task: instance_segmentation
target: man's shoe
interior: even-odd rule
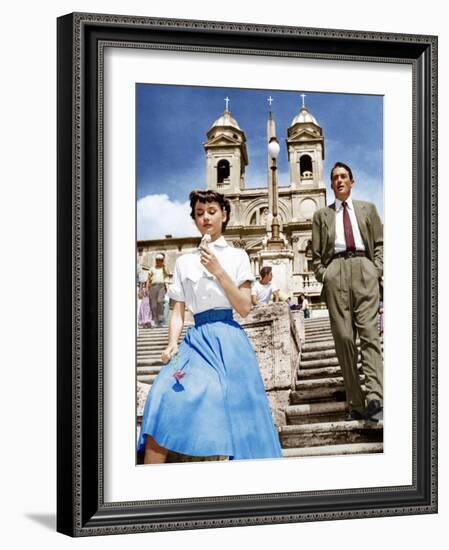
[[[345,418],[346,421],[360,420],[364,420],[366,419],[364,414],[358,411],[354,410],[351,410],[346,413]]]
[[[382,416],[383,409],[382,405],[379,400],[375,399],[370,401],[369,401],[367,406],[366,413],[366,418],[369,420],[377,422],[383,419],[383,414]]]

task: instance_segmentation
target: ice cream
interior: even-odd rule
[[[210,234],[206,233],[205,233],[202,238],[201,241],[200,246],[205,246],[206,248],[211,241],[211,237]]]

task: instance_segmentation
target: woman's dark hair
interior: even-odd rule
[[[197,202],[206,203],[217,202],[221,208],[225,210],[226,214],[226,219],[222,225],[222,232],[224,232],[226,228],[230,218],[231,206],[230,201],[226,199],[224,195],[216,191],[208,190],[192,190],[189,196],[191,211],[191,216],[194,221],[195,219],[195,207]]]
[[[348,173],[351,181],[353,181],[353,176],[351,168],[346,164],[341,162],[336,162],[331,170],[330,174],[330,178],[332,182],[332,178],[334,169],[339,167],[345,169]]]

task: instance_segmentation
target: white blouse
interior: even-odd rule
[[[173,276],[173,282],[169,287],[167,294],[171,299],[185,303],[187,309],[196,314],[211,309],[232,307],[216,277],[208,272],[200,262],[201,257],[200,248],[192,252],[184,254],[176,260]],[[249,257],[243,249],[236,248],[229,246],[223,236],[208,245],[211,251],[237,287],[247,281],[253,282],[254,277],[251,271]]]

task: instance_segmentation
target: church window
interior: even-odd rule
[[[300,175],[302,179],[309,179],[313,177],[312,160],[310,156],[308,155],[303,155],[300,159],[299,165],[300,171]]]
[[[229,178],[230,174],[230,165],[228,161],[223,159],[218,162],[217,169],[217,183],[224,183],[225,179]]]

